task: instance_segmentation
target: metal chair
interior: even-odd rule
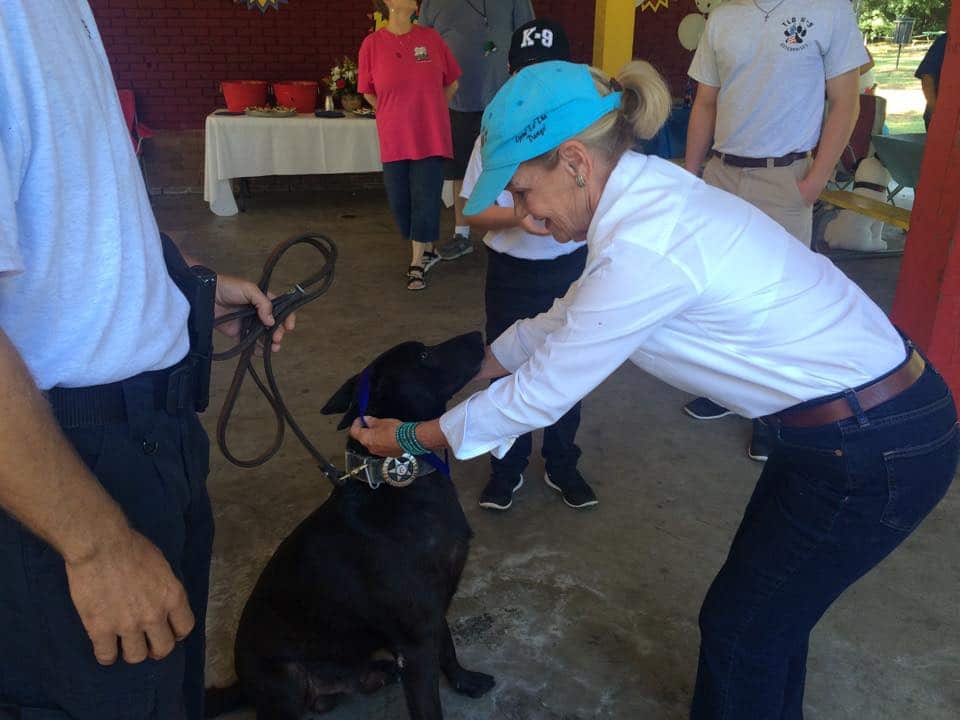
[[[888,190],[888,200],[893,203],[893,198],[905,187],[916,188],[919,180],[920,168],[925,147],[926,133],[912,133],[895,135],[873,135],[872,139],[878,159],[884,164],[896,184],[893,191]]]

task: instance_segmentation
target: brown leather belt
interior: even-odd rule
[[[917,381],[924,371],[926,365],[924,360],[917,351],[913,350],[909,358],[896,370],[885,377],[855,392],[856,397],[863,411],[869,410],[898,395]],[[840,421],[855,415],[846,398],[842,397],[824,403],[795,409],[787,409],[771,416],[775,421],[786,427],[815,427]]]
[[[789,166],[794,162],[809,156],[810,152],[794,152],[780,157],[764,158],[754,158],[737,156],[725,153],[713,149],[710,151],[712,156],[720,158],[723,163],[727,165],[744,168],[779,167]]]

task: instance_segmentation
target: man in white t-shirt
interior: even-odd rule
[[[202,718],[204,622],[213,527],[207,490],[208,440],[196,417],[191,393],[202,383],[189,362],[188,304],[167,272],[159,234],[125,124],[106,55],[87,1],[36,0],[0,4],[0,458],[0,717],[99,720],[119,718]],[[219,313],[253,303],[262,321],[272,325],[270,301],[250,282],[220,275],[216,300]]]
[[[704,181],[743,198],[769,215],[809,248],[811,242],[813,205],[831,175],[854,127],[859,110],[859,67],[870,61],[849,0],[730,0],[711,12],[688,73],[699,84],[688,127],[685,163],[687,170],[703,176]],[[696,419],[711,419],[725,416],[729,411],[705,398],[697,398],[684,409]],[[756,460],[766,460],[768,450],[763,428],[756,423],[747,455]],[[824,120],[825,97],[830,107]]]
[[[515,215],[512,194],[503,191],[494,206],[470,218],[472,226],[487,231],[483,241],[488,248],[485,288],[486,339],[490,344],[517,320],[535,316],[549,308],[583,272],[587,250],[584,242],[558,242],[532,217]],[[597,504],[596,495],[576,467],[581,452],[574,440],[581,419],[579,401],[555,423],[544,429],[542,453],[546,464],[545,483],[560,493],[565,503],[573,508],[587,508]],[[552,60],[570,60],[569,42],[564,27],[548,18],[528,21],[513,33],[508,59],[509,71],[514,73],[531,64]],[[491,475],[479,501],[480,507],[503,512],[511,507],[514,493],[523,485],[523,476],[532,448],[532,435],[528,433],[520,436],[503,458],[491,457]],[[464,175],[461,197],[468,200],[482,171],[481,139],[477,138]]]
[[[687,169],[698,174],[706,157],[703,179],[753,203],[809,247],[812,222],[812,206],[831,175],[853,129],[859,109],[858,68],[869,61],[849,0],[732,0],[712,10],[688,74],[699,83],[688,129],[685,161]],[[829,99],[829,110],[824,121],[824,98]]]

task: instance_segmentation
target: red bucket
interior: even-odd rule
[[[240,81],[222,81],[221,86],[228,110],[232,112],[242,112],[246,107],[266,105],[267,87],[267,81],[245,80]]]
[[[278,105],[296,108],[298,113],[313,113],[316,108],[319,84],[315,81],[286,81],[274,83],[273,88],[276,101]]]

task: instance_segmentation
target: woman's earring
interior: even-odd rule
[[[575,179],[576,185],[580,188],[584,188],[586,184],[584,177],[580,174],[577,174]]]

